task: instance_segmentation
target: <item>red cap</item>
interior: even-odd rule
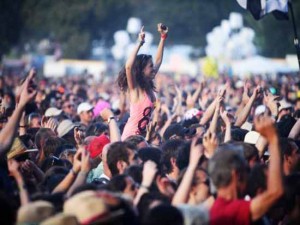
[[[95,138],[91,141],[87,147],[87,149],[90,153],[90,157],[93,158],[97,157],[98,156],[102,153],[103,148],[106,144],[110,143],[110,142],[109,138],[105,135],[101,135],[101,136]]]

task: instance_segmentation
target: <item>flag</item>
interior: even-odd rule
[[[258,20],[265,16],[267,14],[272,13],[276,19],[288,19],[288,0],[237,0],[238,4],[245,9],[250,11],[250,12],[255,19]]]

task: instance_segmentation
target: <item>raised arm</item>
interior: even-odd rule
[[[203,154],[204,150],[203,146],[199,144],[197,144],[197,141],[198,137],[195,137],[192,142],[191,146],[190,153],[189,163],[185,173],[181,182],[172,200],[172,205],[177,205],[185,203],[188,201],[188,198],[192,184],[192,182],[198,163],[200,158]]]
[[[221,117],[225,124],[225,128],[224,143],[230,141],[231,139],[231,122],[228,116],[228,112],[226,110],[222,111],[220,109],[220,113]]]
[[[255,197],[251,202],[250,206],[251,214],[252,221],[255,221],[263,216],[280,197],[283,193],[282,176],[282,169],[280,157],[279,140],[272,118],[264,116],[259,117],[255,118],[254,122],[256,130],[268,141],[269,145],[270,159],[268,171],[267,188],[264,192]]]
[[[132,72],[133,66],[137,55],[139,51],[139,50],[144,43],[145,35],[144,31],[144,27],[143,25],[139,34],[138,42],[134,48],[132,52],[126,62],[125,67],[127,81],[129,90],[131,91],[132,90],[136,87],[136,81],[134,76]]]
[[[76,153],[74,157],[73,166],[71,170],[70,171],[60,183],[56,186],[52,192],[52,194],[54,193],[63,192],[67,192],[67,191],[73,183],[76,178],[78,174],[81,169],[81,162],[80,158],[82,153],[82,149],[79,148]]]
[[[1,129],[0,136],[0,155],[3,156],[9,149],[11,145],[16,132],[18,125],[19,127],[19,122],[23,112],[26,104],[32,100],[33,100],[36,94],[36,90],[35,90],[30,86],[35,74],[35,70],[31,68],[29,75],[24,82],[19,88],[19,93],[17,96],[17,101],[18,103],[15,110],[14,111],[8,122],[2,130]]]
[[[158,32],[159,32],[161,36],[157,51],[157,52],[154,64],[154,68],[156,72],[154,73],[157,73],[161,65],[163,58],[164,47],[166,38],[167,38],[168,31],[168,27],[167,27],[161,23],[157,24]]]
[[[100,114],[101,118],[108,123],[110,136],[110,140],[113,144],[113,142],[121,141],[121,137],[119,127],[118,127],[116,119],[113,113],[110,109],[106,108]]]
[[[253,92],[253,93],[246,105],[244,107],[239,114],[236,115],[237,117],[235,124],[235,126],[240,127],[245,123],[248,117],[254,102],[256,99],[259,93],[261,88],[258,85]]]
[[[297,139],[298,139],[300,132],[300,119],[298,119],[296,123],[294,125],[290,132],[288,137],[296,140]]]
[[[80,186],[85,184],[87,179],[87,176],[91,168],[90,156],[89,152],[85,149],[82,149],[81,160],[81,167],[80,171],[77,176],[74,182],[70,188],[69,189],[67,193],[67,197],[70,197],[74,191],[75,190]]]
[[[26,188],[24,180],[21,173],[19,169],[19,164],[15,159],[11,159],[7,161],[8,167],[8,169],[10,173],[11,177],[12,175],[16,181],[19,191],[20,201],[22,206],[23,206],[30,202],[30,201],[27,189]]]

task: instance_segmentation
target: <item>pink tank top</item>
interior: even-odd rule
[[[149,97],[145,91],[144,96],[144,98],[138,102],[134,103],[130,105],[130,116],[124,128],[121,139],[123,141],[128,137],[132,135],[145,135],[146,133],[146,127],[147,125],[150,121],[153,109],[154,109],[154,105]]]

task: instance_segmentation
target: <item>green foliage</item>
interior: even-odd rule
[[[73,58],[87,58],[90,52],[91,42],[95,40],[105,40],[105,44],[110,47],[113,43],[113,33],[117,30],[126,28],[128,17],[141,17],[146,30],[156,34],[156,23],[163,22],[169,26],[170,32],[169,44],[189,44],[199,47],[206,47],[206,34],[212,30],[215,26],[219,25],[222,19],[228,19],[230,12],[241,12],[245,19],[245,25],[253,28],[256,32],[256,42],[260,49],[260,53],[266,56],[277,57],[282,57],[289,53],[295,53],[293,42],[293,33],[291,21],[279,21],[274,19],[271,14],[259,21],[253,19],[250,13],[240,7],[235,0],[228,1],[212,0],[191,0],[187,1],[177,0],[84,0],[66,0],[62,1],[40,0],[0,0],[0,55],[9,51],[10,47],[30,42],[36,42],[44,38],[49,38],[60,41],[63,47],[64,57]],[[296,21],[300,33],[300,2],[293,1]],[[157,42],[159,35],[154,35]]]
[[[99,1],[97,0],[88,0],[84,1],[80,0],[58,1],[45,0],[41,1],[37,0],[26,0],[23,9],[23,17],[26,18],[25,29],[23,33],[23,40],[24,42],[33,38],[38,39],[49,37],[53,38],[63,43],[64,56],[71,58],[85,58],[89,56],[90,46],[91,40],[112,37],[114,31],[125,25],[127,21],[123,18],[129,16],[130,9],[130,5],[127,0],[120,1],[114,0]]]

